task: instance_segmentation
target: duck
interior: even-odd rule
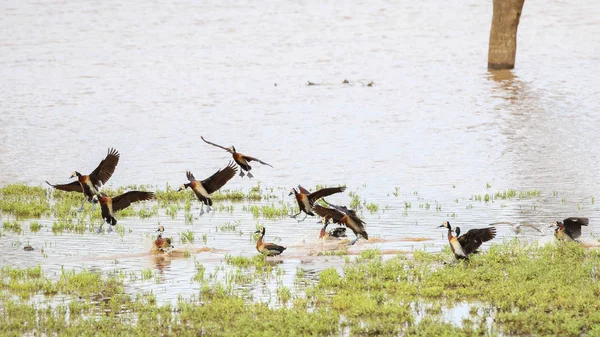
[[[492,240],[496,235],[496,228],[492,227],[477,229],[472,229],[468,231],[461,236],[460,233],[461,232],[460,227],[455,227],[456,236],[452,236],[452,228],[449,221],[445,221],[439,227],[448,228],[448,240],[452,251],[458,260],[468,260],[469,255],[479,252],[476,250],[485,242]]]
[[[589,219],[582,217],[570,217],[560,221],[555,221],[551,226],[556,227],[554,235],[558,239],[562,241],[574,241],[581,236],[581,226],[587,226],[589,223]]]
[[[329,224],[328,218],[324,217],[323,217],[321,222],[325,225],[320,229],[319,239],[327,240],[330,239],[338,239],[346,237],[346,228],[344,227],[338,227],[332,230],[328,231],[327,232],[327,227]]]
[[[174,247],[170,238],[164,238],[162,237],[164,230],[164,226],[160,224],[156,232],[159,232],[157,239],[154,242],[153,250],[165,252],[169,250],[174,248]]]
[[[207,214],[211,211],[212,202],[210,195],[221,188],[223,186],[236,175],[237,168],[233,162],[230,162],[224,169],[220,169],[208,178],[201,181],[197,180],[190,171],[186,171],[187,179],[191,182],[181,185],[178,192],[190,187],[201,203],[200,216],[204,214],[204,205],[207,205]]]
[[[272,243],[264,243],[263,239],[266,232],[264,226],[255,232],[255,234],[261,234],[261,235],[257,242],[256,248],[258,252],[267,256],[276,256],[280,254],[288,248]]]
[[[529,227],[541,233],[543,231],[536,226],[530,223],[522,222],[518,223],[514,223],[505,221],[500,221],[502,222],[497,222],[489,224],[489,226],[500,225],[510,225],[516,234],[520,234],[522,230],[522,228],[527,227]]]
[[[368,234],[365,229],[365,222],[358,217],[355,211],[343,206],[338,206],[327,203],[328,207],[324,207],[320,205],[314,205],[313,209],[318,215],[327,219],[332,219],[336,223],[342,224],[351,229],[356,236],[356,238],[347,245],[353,245],[362,237],[369,241]]]
[[[201,139],[208,144],[212,145],[219,148],[223,149],[231,154],[232,154],[233,160],[240,166],[241,170],[239,175],[243,178],[245,175],[244,171],[246,171],[248,178],[254,178],[250,171],[252,168],[249,164],[252,160],[268,166],[273,167],[273,166],[257,158],[245,155],[236,151],[235,147],[232,145],[228,148],[219,145],[208,141],[201,136]]]
[[[92,201],[93,195],[98,195],[101,187],[103,185],[110,179],[120,159],[120,154],[115,148],[109,148],[107,155],[89,175],[83,175],[77,171],[74,171],[70,177],[70,179],[77,177],[77,180],[66,184],[52,184],[46,181],[47,184],[56,189],[66,191],[72,191],[82,193],[84,194],[84,198],[80,208],[78,210],[79,212],[83,211],[85,202],[87,199],[92,205],[92,211],[94,208],[94,204]]]
[[[299,222],[304,220],[308,215],[315,216],[313,212],[313,206],[316,201],[322,198],[336,193],[340,193],[345,191],[346,187],[344,186],[339,187],[323,188],[311,193],[311,192],[302,187],[303,186],[298,185],[298,191],[293,187],[288,195],[295,195],[296,200],[299,207],[299,212],[291,217],[295,218],[303,212],[305,213],[305,217],[301,220]]]
[[[155,199],[155,196],[153,192],[136,191],[130,191],[114,197],[110,197],[103,193],[93,196],[93,202],[99,202],[102,213],[102,218],[110,225],[109,232],[112,231],[112,226],[116,226],[117,221],[114,217],[114,213],[128,207],[134,202],[150,200]],[[104,222],[98,227],[97,233],[101,232]]]

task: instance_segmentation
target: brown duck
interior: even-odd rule
[[[266,243],[262,240],[265,234],[265,229],[263,226],[262,228],[256,231],[255,234],[261,234],[256,246],[257,251],[267,256],[275,256],[280,255],[287,248],[273,243]]]
[[[218,147],[232,154],[233,160],[241,167],[240,174],[241,177],[245,176],[244,171],[246,171],[249,178],[251,178],[254,176],[249,171],[253,168],[249,164],[249,162],[254,161],[258,162],[265,165],[272,167],[273,166],[269,164],[254,157],[244,155],[236,151],[235,147],[233,145],[228,148],[219,145],[208,141],[201,136],[201,139],[208,144]]]
[[[332,239],[339,239],[345,237],[347,237],[346,232],[346,228],[344,227],[338,227],[332,230],[328,231],[327,232],[327,227],[329,224],[328,218],[324,217],[323,216],[322,221],[324,225],[321,229],[319,235],[319,239],[327,240]]]
[[[471,229],[461,236],[460,235],[460,227],[455,227],[456,236],[452,236],[452,228],[449,222],[446,221],[438,227],[443,227],[448,229],[448,240],[452,251],[457,259],[463,259],[468,260],[469,255],[476,253],[479,247],[485,242],[492,240],[496,235],[496,228],[494,227],[475,229]]]
[[[237,171],[237,168],[233,162],[230,162],[227,167],[219,170],[207,179],[200,181],[195,179],[194,175],[190,171],[186,171],[187,178],[190,182],[182,185],[177,191],[180,191],[190,187],[201,203],[200,215],[204,215],[204,205],[207,205],[207,213],[211,211],[212,201],[209,196],[226,184],[230,179],[234,177]]]
[[[346,188],[345,186],[329,188],[320,189],[312,193],[305,189],[299,185],[297,190],[294,188],[291,189],[290,195],[294,194],[300,210],[297,214],[290,216],[293,218],[295,218],[303,212],[305,213],[305,217],[298,221],[302,221],[309,215],[314,216],[313,209],[313,205],[317,200],[330,195],[337,193],[343,192]]]
[[[94,194],[93,201],[98,201],[100,204],[103,218],[110,226],[108,231],[112,231],[112,226],[116,226],[117,221],[114,217],[114,213],[128,207],[134,202],[150,200],[155,199],[155,196],[153,192],[134,191],[130,191],[112,198],[103,193],[100,193],[100,197]],[[97,234],[101,232],[103,224],[101,224],[97,231]]]
[[[110,148],[109,147],[107,156],[103,159],[94,171],[88,175],[83,175],[76,171],[73,172],[70,178],[77,177],[77,180],[67,184],[52,184],[46,181],[47,184],[59,190],[68,191],[73,191],[83,193],[85,196],[80,208],[79,211],[82,211],[86,200],[92,202],[93,195],[98,195],[100,187],[108,181],[114,172],[119,160],[120,155],[116,149]]]
[[[331,208],[315,205],[313,207],[314,212],[327,219],[332,219],[334,223],[342,224],[351,229],[356,236],[356,238],[348,245],[353,245],[362,237],[368,240],[368,235],[365,229],[365,222],[358,217],[355,211],[343,206],[339,206],[328,204]]]
[[[165,252],[175,247],[173,246],[170,238],[163,238],[164,227],[161,224],[157,230],[159,233],[157,238],[154,242],[153,250],[157,251],[161,251]]]
[[[553,226],[556,227],[555,232],[555,237],[560,240],[565,241],[573,241],[577,239],[581,236],[581,226],[587,226],[589,223],[589,219],[581,217],[570,217],[560,221],[553,222]]]

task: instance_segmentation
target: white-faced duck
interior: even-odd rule
[[[320,229],[319,239],[325,240],[338,239],[344,238],[347,237],[346,232],[346,228],[344,227],[338,227],[333,229],[329,231],[327,231],[327,227],[329,224],[328,218],[324,217],[323,217],[321,222],[325,225]]]
[[[565,241],[573,241],[577,239],[581,236],[581,226],[587,226],[589,222],[589,218],[577,217],[569,217],[562,221],[558,221],[554,222],[552,226],[556,227],[555,232],[555,237],[560,240]]]
[[[455,227],[456,236],[452,236],[452,229],[449,222],[445,221],[440,227],[448,228],[448,240],[452,251],[457,259],[468,259],[468,255],[479,252],[477,250],[483,242],[486,242],[496,237],[496,228],[494,227],[475,229],[471,229],[461,236],[460,235],[460,227]]]
[[[155,196],[153,192],[135,191],[130,191],[112,198],[101,192],[99,198],[96,194],[93,198],[93,201],[99,201],[102,213],[102,217],[109,225],[109,233],[112,229],[112,226],[116,226],[117,221],[114,217],[114,213],[128,207],[134,202],[150,200],[155,199]],[[101,224],[97,231],[97,234],[101,232],[103,224]]]
[[[368,235],[365,229],[365,222],[357,216],[355,211],[348,208],[344,206],[339,206],[328,204],[331,208],[324,207],[319,205],[314,205],[313,210],[320,216],[328,219],[332,219],[334,223],[342,224],[351,229],[356,236],[356,238],[348,245],[352,245],[362,237],[368,240]]]
[[[320,189],[312,193],[305,189],[299,185],[297,190],[294,188],[291,189],[290,195],[294,194],[300,211],[296,214],[290,217],[295,218],[303,212],[305,213],[305,217],[298,221],[302,221],[309,215],[314,216],[313,209],[313,205],[317,200],[330,195],[337,193],[343,192],[346,188],[345,186]]]
[[[173,246],[170,238],[163,238],[164,226],[160,225],[157,230],[158,234],[159,233],[157,238],[153,243],[153,250],[158,251],[166,252],[175,247]]]
[[[99,194],[100,187],[108,181],[114,172],[119,160],[120,155],[116,149],[110,148],[109,147],[107,156],[103,159],[94,171],[88,175],[83,175],[76,171],[73,172],[70,178],[77,177],[77,180],[67,184],[52,184],[46,181],[47,184],[59,190],[68,191],[73,191],[85,194],[84,199],[79,210],[82,211],[86,200],[92,202],[93,196]]]
[[[208,144],[218,147],[232,154],[233,159],[241,168],[240,172],[240,176],[244,178],[244,171],[246,171],[249,178],[251,178],[254,176],[249,171],[253,168],[249,164],[249,162],[254,161],[258,162],[265,165],[272,167],[273,166],[257,158],[245,155],[236,151],[235,147],[233,145],[228,148],[219,145],[206,140],[201,136],[202,140]]]
[[[182,185],[177,191],[180,191],[190,187],[201,203],[200,215],[204,215],[204,205],[207,205],[207,213],[211,211],[212,202],[210,195],[226,184],[230,179],[234,177],[237,171],[237,168],[233,162],[230,162],[227,167],[219,170],[207,179],[200,181],[195,179],[194,175],[190,171],[186,171],[187,179],[191,182]]]
[[[262,240],[265,234],[265,228],[263,227],[255,232],[255,234],[261,234],[261,235],[257,242],[256,248],[258,252],[267,256],[276,256],[281,254],[287,248],[273,243],[267,243]]]

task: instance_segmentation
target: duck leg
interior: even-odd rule
[[[108,230],[107,228],[107,233],[109,233],[113,231],[113,225],[109,225]]]
[[[249,171],[247,174],[248,178],[253,178],[253,176]]]
[[[348,246],[352,246],[353,245],[359,240],[361,236],[359,235],[357,235],[355,239],[348,244]]]
[[[81,207],[76,211],[81,212],[84,210],[84,205],[87,198],[88,197],[84,197],[83,201],[82,202]]]
[[[207,209],[207,213],[206,211],[207,214],[211,212],[212,211],[212,207],[208,205],[206,205]]]
[[[102,232],[102,228],[104,223],[104,220],[102,220],[102,223],[98,228],[96,232],[96,234],[100,234]]]
[[[307,216],[306,212],[305,215],[305,216],[302,220],[298,220],[296,221],[301,222],[305,220]]]
[[[204,205],[205,204],[201,203],[201,207],[200,211],[199,216],[202,216],[204,213]]]
[[[242,176],[242,179],[245,175],[242,168],[241,170],[240,168],[240,174],[239,174],[241,178]]]
[[[291,218],[295,218],[302,213],[300,212],[302,211],[299,212],[296,214],[290,216]]]

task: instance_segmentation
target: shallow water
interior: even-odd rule
[[[521,20],[516,70],[492,74],[485,71],[492,2],[464,1],[459,3],[371,1],[340,5],[334,2],[269,3],[180,1],[169,4],[151,2],[22,2],[0,4],[5,15],[0,21],[0,81],[2,88],[0,95],[0,184],[64,182],[73,170],[89,173],[112,146],[123,155],[109,186],[144,184],[177,186],[185,182],[185,170],[191,170],[198,177],[206,177],[228,163],[228,154],[201,141],[200,136],[273,164],[274,168],[253,164],[254,181],[234,177],[226,188],[249,190],[258,180],[264,188],[274,187],[281,201],[293,202],[286,192],[295,185],[344,184],[364,200],[380,205],[379,212],[362,211],[370,235],[381,241],[357,244],[350,253],[373,247],[393,253],[415,249],[439,250],[448,245],[439,226],[445,219],[466,229],[498,221],[546,223],[569,216],[590,216],[591,226],[583,230],[586,238],[598,233],[598,206],[592,200],[599,187],[599,95],[600,5],[596,3],[526,3]],[[224,255],[256,254],[250,236],[258,222],[237,203],[233,213],[216,212],[185,225],[182,210],[174,220],[163,212],[148,220],[120,218],[126,234],[52,234],[52,219],[42,219],[43,231],[18,236],[5,231],[0,242],[0,265],[39,264],[58,274],[62,267],[110,271],[117,269],[137,272],[151,267],[157,279],[133,282],[131,291],[153,290],[161,302],[196,293],[199,284],[190,281],[195,265],[192,258],[157,259],[146,252],[157,223],[163,223],[179,248],[179,231],[193,230],[196,248],[207,247],[218,250],[191,255],[210,271],[220,265]],[[344,264],[340,257],[314,257],[320,227],[312,217],[300,224],[290,218],[275,220],[257,219],[267,227],[267,240],[290,246],[282,258],[283,284],[291,284],[297,267],[312,272]],[[508,190],[540,190],[540,197],[486,203],[469,200],[472,195]],[[242,235],[216,232],[215,226],[240,219]],[[518,236],[546,240],[553,232],[545,227],[543,233],[525,230]],[[509,226],[498,226],[498,240],[516,235]],[[328,198],[333,203],[348,204],[351,198],[345,193]],[[38,250],[30,253],[21,249],[28,241]],[[413,242],[411,238],[431,239]]]

